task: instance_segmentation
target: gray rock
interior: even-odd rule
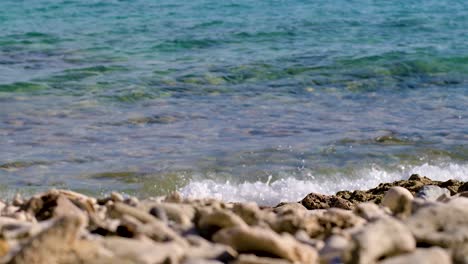
[[[417,192],[416,197],[423,198],[421,199],[432,201],[437,201],[441,196],[445,195],[450,196],[450,192],[448,189],[439,187],[435,185],[425,185]]]
[[[404,254],[394,257],[383,260],[378,264],[411,264],[415,263],[436,264],[450,264],[452,263],[450,255],[446,251],[441,248],[437,247],[434,247],[426,249],[418,249],[411,253]]]

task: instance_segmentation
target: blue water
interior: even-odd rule
[[[31,1],[1,0],[0,5],[0,184],[7,190],[35,191],[52,187],[69,188],[92,193],[106,192],[115,189],[142,196],[162,194],[175,189],[192,196],[214,196],[224,199],[270,201],[292,199],[317,187],[324,192],[333,192],[340,188],[366,188],[380,181],[407,177],[409,173],[422,173],[432,177],[468,179],[468,5],[463,1],[367,1],[363,0],[311,1],[222,1],[200,0],[189,1],[113,0],[41,0]]]

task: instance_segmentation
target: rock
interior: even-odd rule
[[[378,219],[389,215],[392,212],[386,211],[384,207],[383,209],[374,203],[368,202],[357,204],[353,211],[357,215],[369,221]]]
[[[460,244],[452,248],[452,254],[454,262],[454,263],[461,264],[468,264],[468,243],[462,243],[464,244]]]
[[[239,258],[232,264],[292,264],[291,262],[286,260],[274,258],[264,257],[260,257],[250,254],[243,254],[239,256]]]
[[[179,263],[184,255],[184,249],[180,245],[173,242],[159,243],[154,242],[148,239],[132,239],[116,237],[109,237],[98,241],[100,245],[112,253],[110,260],[107,263],[139,263],[143,264],[162,263]]]
[[[237,257],[237,252],[229,246],[223,244],[213,243],[206,240],[201,237],[192,235],[185,237],[190,245],[190,246],[185,249],[185,256],[196,259],[209,259],[222,261],[226,263],[227,262],[231,261]]]
[[[280,233],[284,232],[289,233],[293,235],[299,231],[304,231],[310,236],[314,236],[322,232],[322,229],[320,225],[316,216],[311,215],[291,214],[281,215],[276,217],[276,219],[271,221],[270,226],[274,231]]]
[[[416,241],[407,227],[397,220],[390,217],[385,217],[366,225],[362,230],[352,235],[353,243],[350,252],[352,254],[346,254],[346,259],[351,263],[356,263],[360,264],[373,263],[382,257],[395,255],[410,252],[414,250],[416,246]]]
[[[438,181],[434,181],[426,177],[421,176],[414,173],[408,180],[402,180],[389,183],[380,183],[377,187],[370,189],[366,191],[340,191],[335,195],[339,197],[347,200],[354,204],[358,203],[367,202],[373,202],[380,205],[385,193],[391,188],[397,186],[403,187],[410,191],[413,195],[417,193],[423,186],[428,185],[435,185],[444,188],[448,189],[453,196],[456,193],[462,183],[458,181],[451,180],[444,182]]]
[[[468,242],[468,199],[464,198],[459,198],[446,203],[447,204],[440,203],[421,208],[417,211],[405,221],[406,224],[411,231],[418,242],[419,243],[444,247],[451,247]]]
[[[67,199],[71,202],[78,208],[89,214],[95,213],[95,207],[97,204],[97,200],[75,192],[66,190],[54,190],[54,189],[47,192],[36,195],[32,197],[21,206],[21,210],[23,210],[29,214],[33,215],[36,219],[40,221],[49,219],[54,215],[54,211],[57,205],[58,197],[63,197]]]
[[[186,245],[186,241],[182,239],[180,235],[170,228],[165,223],[146,212],[142,210],[132,206],[122,203],[116,202],[118,203],[113,204],[108,207],[108,213],[111,218],[118,218],[122,219],[126,215],[130,216],[136,219],[142,223],[141,225],[138,225],[136,232],[143,234],[157,241],[165,241],[170,240],[175,241],[182,245]]]
[[[320,259],[320,263],[342,263],[344,254],[348,251],[351,245],[350,241],[344,237],[336,235],[331,235],[325,242],[325,246],[319,251]]]
[[[351,209],[352,207],[352,203],[346,200],[336,196],[332,196],[314,193],[309,193],[301,202],[301,204],[306,208],[310,210],[317,209],[339,208],[342,209]]]
[[[114,202],[124,202],[124,198],[123,195],[122,195],[119,193],[115,192],[111,192],[110,197],[110,199]]]
[[[59,218],[65,216],[71,215],[80,219],[80,220],[86,227],[88,224],[88,219],[87,215],[67,198],[63,195],[59,195],[56,201],[56,206],[53,211],[53,216]]]
[[[323,248],[324,244],[323,240],[311,238],[307,232],[303,230],[298,230],[294,235],[297,241],[301,242],[303,244],[308,245],[312,247],[317,250],[319,250]]]
[[[457,190],[458,193],[463,192],[464,192],[468,191],[468,182],[466,182],[462,184]]]
[[[274,219],[274,215],[270,212],[264,211],[261,210],[256,203],[236,203],[233,207],[233,212],[239,216],[249,225],[262,225],[266,226],[265,222],[266,223],[270,222]]]
[[[273,211],[277,214],[281,215],[293,213],[303,214],[307,212],[308,210],[300,203],[284,203],[274,208]]]
[[[175,191],[173,192],[172,192],[168,195],[165,197],[164,202],[175,203],[181,203],[185,200],[184,199],[181,193],[176,191]]]
[[[192,221],[195,216],[195,209],[191,205],[187,204],[163,203],[155,203],[157,204],[152,204],[149,210],[150,214],[158,213],[161,214],[161,210],[167,216],[168,220],[173,222],[177,224],[184,229],[187,229],[193,226]]]
[[[182,263],[183,264],[222,264],[224,263],[216,260],[210,260],[198,258],[185,258]]]
[[[395,215],[400,216],[407,216],[411,214],[411,208],[412,204],[413,196],[408,190],[402,187],[396,186],[389,189],[386,193],[382,201],[382,205],[390,209]]]
[[[111,218],[119,218],[123,216],[124,215],[129,215],[137,219],[143,223],[150,223],[159,221],[155,217],[148,213],[144,211],[133,206],[128,205],[124,203],[117,202],[107,207],[109,208],[108,209],[108,213]]]
[[[333,234],[339,234],[350,233],[352,230],[361,228],[367,221],[356,215],[352,211],[341,209],[336,208],[332,208],[321,212],[314,212],[317,218],[318,223],[321,229],[320,231],[311,235],[312,237],[319,238],[326,238]]]
[[[415,263],[436,264],[451,264],[452,262],[450,255],[444,250],[438,247],[428,248],[416,249],[414,252],[400,255],[395,257],[389,258],[378,263],[380,264],[411,264]]]
[[[450,191],[447,189],[439,187],[435,185],[425,185],[417,192],[416,197],[423,198],[421,199],[432,201],[437,201],[442,195],[450,196]]]
[[[14,263],[20,264],[21,263],[63,263],[64,260],[69,261],[76,260],[72,253],[74,244],[78,237],[79,233],[83,226],[81,219],[76,217],[65,216],[56,220],[52,226],[31,239],[16,255],[14,255],[9,263],[13,264]]]
[[[257,227],[248,227],[236,226],[234,227],[222,229],[213,236],[213,241],[231,246],[238,252],[246,252],[251,253],[255,252],[275,256],[289,260],[293,262],[308,263],[316,263],[317,259],[317,252],[313,248],[298,242],[290,234],[284,234],[280,235],[269,229]]]
[[[230,211],[226,210],[218,209],[213,210],[200,210],[200,217],[197,224],[198,229],[201,234],[208,238],[213,234],[219,230],[225,228],[237,226],[246,227],[247,225],[242,219],[242,218]]]

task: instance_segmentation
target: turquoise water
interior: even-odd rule
[[[8,190],[34,191],[51,187],[70,188],[93,193],[105,192],[115,189],[142,196],[160,194],[177,189],[190,196],[216,196],[224,199],[268,201],[297,198],[287,195],[315,190],[330,192],[343,188],[364,188],[379,181],[407,177],[409,173],[424,173],[431,177],[468,179],[468,5],[463,1],[273,1],[187,1],[49,0],[26,1],[2,0],[0,6],[0,182]]]

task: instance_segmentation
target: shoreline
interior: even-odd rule
[[[168,263],[199,264],[234,263],[238,264],[339,263],[468,263],[468,183],[455,180],[437,181],[414,174],[406,180],[384,183],[366,191],[341,191],[333,195],[310,193],[300,201],[285,202],[274,206],[259,206],[252,202],[232,203],[211,199],[189,199],[176,192],[164,197],[157,197],[140,200],[114,192],[105,197],[95,198],[69,190],[50,190],[25,199],[17,196],[10,201],[0,202],[0,263]]]

